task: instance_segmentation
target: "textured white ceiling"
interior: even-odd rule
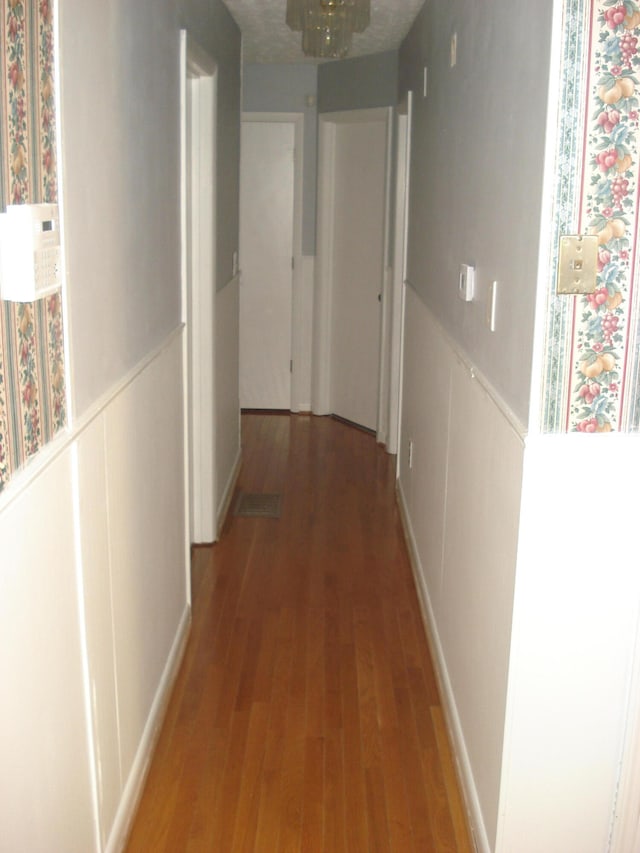
[[[304,57],[301,48],[301,34],[289,30],[285,22],[286,0],[223,0],[237,23],[243,35],[243,56],[245,62],[260,63],[317,62]],[[390,50],[399,47],[425,0],[371,0],[371,24],[363,34],[353,34],[353,48],[348,56],[353,57]]]

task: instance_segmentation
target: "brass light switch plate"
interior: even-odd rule
[[[557,294],[583,294],[592,293],[596,290],[597,276],[597,261],[598,239],[596,235],[579,235],[569,236],[565,235],[560,237],[560,245],[557,280]]]

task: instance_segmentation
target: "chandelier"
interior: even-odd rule
[[[305,55],[320,58],[344,58],[351,48],[353,33],[362,33],[370,23],[370,0],[287,0],[286,15],[286,22],[291,30],[302,32],[302,48]]]

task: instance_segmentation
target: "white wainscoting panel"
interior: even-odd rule
[[[9,853],[14,851],[84,853],[97,850],[92,793],[93,789],[83,675],[83,640],[79,609],[74,532],[71,454],[67,448],[0,515],[0,681],[2,692],[0,709],[0,850]]]
[[[181,338],[177,335],[141,374],[118,395],[105,412],[107,476],[115,647],[122,769],[124,780],[128,776],[186,605],[184,531],[184,502]]]
[[[424,308],[411,288],[407,288],[403,406],[400,463],[400,480],[407,505],[411,510],[414,534],[432,604],[437,608],[441,595],[443,563],[444,523],[449,439],[449,418],[452,359],[443,337],[432,330]]]
[[[523,440],[511,417],[460,354],[413,290],[407,287],[403,404],[399,491],[417,584],[424,608],[466,797],[478,847],[483,852],[493,850],[497,827],[504,726],[522,472]]]
[[[441,598],[435,609],[439,636],[443,647],[477,794],[490,844],[494,841],[497,827],[497,803],[499,798],[517,550],[524,446],[522,438],[466,366],[456,360],[452,374],[442,587]]]
[[[84,602],[87,631],[87,647],[97,771],[98,798],[100,813],[101,840],[104,847],[117,811],[123,787],[120,753],[113,624],[113,607],[111,583],[109,514],[106,478],[105,437],[105,414],[99,414],[79,436],[77,442],[80,546],[84,585]]]

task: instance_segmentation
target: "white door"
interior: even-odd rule
[[[293,252],[294,153],[295,127],[291,122],[272,122],[244,120],[242,124],[240,182],[240,403],[243,408],[289,410],[291,406],[292,260]]]
[[[381,119],[367,120],[357,117],[335,123],[333,174],[334,181],[333,196],[331,330],[331,407],[334,414],[375,431],[377,427],[380,368],[380,303],[383,285],[385,216],[385,189],[387,133],[386,114]]]

